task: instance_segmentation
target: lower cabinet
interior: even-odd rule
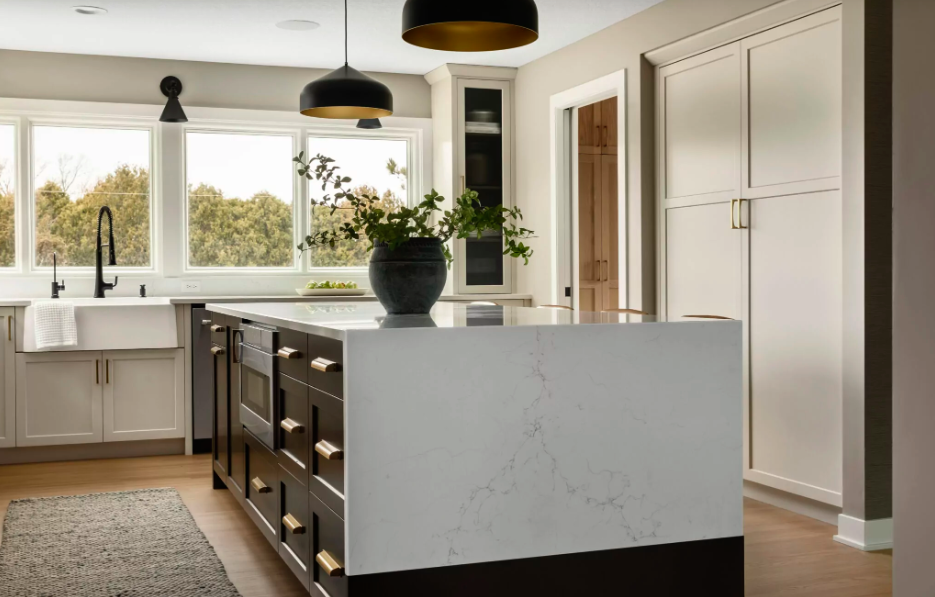
[[[21,447],[184,437],[184,401],[183,350],[178,349],[136,351],[21,353],[16,356],[16,446]]]
[[[0,448],[16,447],[15,431],[16,425],[15,414],[16,410],[15,375],[14,316],[14,308],[0,308],[0,362]]]
[[[244,447],[246,471],[246,482],[244,490],[244,502],[247,513],[273,547],[278,550],[280,522],[280,497],[279,468],[275,455],[250,433],[244,431]]]

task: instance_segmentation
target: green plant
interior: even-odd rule
[[[527,264],[534,251],[521,240],[533,237],[534,231],[515,225],[523,219],[520,209],[497,206],[486,207],[482,205],[476,192],[468,189],[455,200],[451,210],[444,210],[438,205],[446,200],[434,190],[415,207],[402,207],[395,211],[387,211],[380,208],[380,197],[363,194],[357,196],[345,188],[351,179],[337,173],[340,167],[334,164],[335,160],[320,154],[306,160],[304,151],[292,160],[297,164],[297,173],[311,181],[319,181],[324,192],[330,187],[335,191],[333,196],[326,194],[320,201],[312,200],[310,205],[331,207],[332,213],[339,209],[339,202],[353,211],[353,217],[332,230],[322,230],[307,236],[298,249],[303,252],[314,246],[335,246],[342,240],[360,241],[363,234],[370,243],[369,250],[378,242],[386,243],[392,250],[411,238],[439,238],[442,242],[445,256],[450,266],[453,259],[447,242],[453,238],[462,239],[474,236],[480,239],[485,231],[498,231],[502,233],[505,247],[503,254],[522,259]]]

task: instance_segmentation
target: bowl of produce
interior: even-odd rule
[[[301,296],[361,296],[365,294],[366,290],[358,288],[357,284],[353,282],[347,282],[325,281],[322,282],[310,281],[305,288],[295,290]]]

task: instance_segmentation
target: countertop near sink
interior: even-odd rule
[[[182,295],[177,296],[159,297],[168,299],[169,303],[175,305],[213,303],[272,302],[332,302],[336,300],[351,300],[369,302],[376,301],[376,296],[370,295],[349,297],[331,296],[317,296],[303,297],[294,295],[246,296],[228,296]],[[443,295],[440,300],[461,301],[532,300],[532,294],[490,294],[488,295]],[[0,298],[0,307],[27,307],[40,300],[49,300],[45,298]],[[118,297],[103,299],[95,299],[75,298],[64,296],[60,300],[75,301],[83,301],[87,300],[102,301],[121,300],[132,301],[138,297]]]

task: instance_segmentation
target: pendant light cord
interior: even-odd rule
[[[348,11],[347,0],[343,3],[345,4],[345,66],[348,66]]]

